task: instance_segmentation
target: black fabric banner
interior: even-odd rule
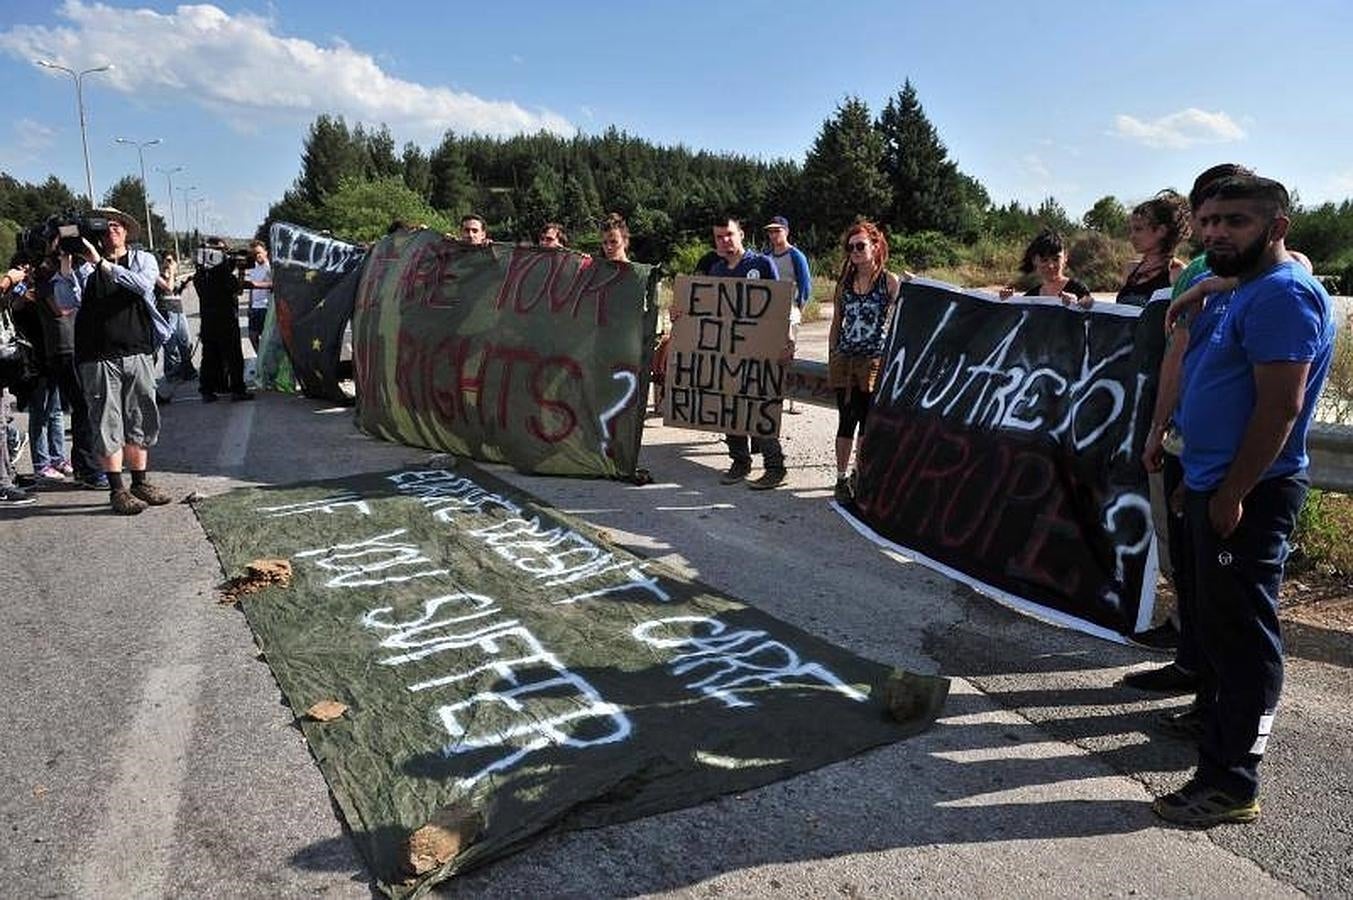
[[[353,314],[356,287],[365,257],[365,249],[288,223],[273,223],[270,232],[274,306],[278,329],[291,362],[297,382],[306,396],[349,403],[353,399],[341,389],[339,380],[351,377],[351,372],[341,371],[342,339]]]
[[[229,575],[258,558],[286,558],[293,568],[291,585],[269,587],[243,601],[247,618],[282,690],[298,716],[322,700],[347,706],[333,721],[302,721],[305,736],[375,877],[386,892],[399,897],[511,851],[542,832],[615,823],[762,785],[918,732],[936,718],[948,686],[944,679],[900,676],[659,565],[609,545],[587,525],[560,514],[467,463],[454,469],[397,471],[279,489],[242,489],[202,502],[196,510]],[[477,819],[460,852],[414,873],[408,861],[408,842],[450,811]]]
[[[990,595],[1047,619],[1108,637],[1134,633],[1150,623],[1157,565],[1147,479],[1139,460],[1149,423],[1163,338],[1157,304],[1145,311],[1106,304],[1086,312],[1053,301],[997,300],[963,293],[946,285],[918,280],[904,284],[900,311],[889,338],[882,373],[862,442],[855,516],[876,535]]]

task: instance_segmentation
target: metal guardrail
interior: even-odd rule
[[[1353,494],[1353,426],[1334,425],[1314,423],[1308,437],[1308,451],[1311,459],[1310,474],[1313,486],[1323,490]],[[827,367],[825,363],[808,360],[794,360],[786,380],[786,395],[802,402],[835,408],[835,394],[827,385]]]

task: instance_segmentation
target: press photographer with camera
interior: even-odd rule
[[[196,271],[193,277],[193,284],[199,299],[200,328],[199,335],[202,351],[199,373],[199,389],[204,403],[216,402],[218,393],[228,392],[234,401],[254,400],[254,395],[244,385],[244,363],[239,322],[238,298],[243,282],[241,275],[247,258],[238,254],[232,254],[225,241],[218,237],[211,237],[195,252]]]
[[[27,506],[36,503],[36,497],[15,485],[16,473],[10,453],[9,443],[6,435],[0,433],[0,508]],[[4,367],[0,367],[0,431],[8,419],[9,406],[8,381],[21,375],[18,369],[22,367],[20,348],[12,339],[15,335],[9,334],[3,342]],[[8,309],[16,294],[21,294],[29,288],[28,273],[21,267],[12,267],[0,276],[0,318],[10,329]]]
[[[63,239],[59,244],[59,270],[53,281],[57,306],[78,310],[75,317],[75,355],[100,465],[108,479],[111,509],[121,515],[137,515],[149,505],[169,504],[171,496],[147,480],[148,450],[157,441],[160,423],[156,401],[153,353],[156,348],[156,311],[154,289],[160,271],[153,255],[127,246],[139,236],[139,224],[129,215],[112,208],[95,209],[81,219],[78,255],[74,243]],[[130,488],[123,482],[124,461],[131,473]]]

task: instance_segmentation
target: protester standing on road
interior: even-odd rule
[[[148,450],[159,438],[159,414],[155,396],[153,311],[155,302],[154,287],[160,272],[153,254],[126,246],[140,235],[137,220],[114,208],[93,209],[92,215],[107,218],[107,227],[98,249],[84,239],[84,261],[74,270],[71,253],[60,253],[60,270],[53,284],[59,306],[78,309],[75,322],[75,356],[88,405],[94,448],[109,483],[111,509],[121,515],[137,515],[149,505],[164,505],[172,499],[167,493],[148,481]],[[123,483],[124,460],[131,473],[130,489]]]
[[[1209,266],[1217,275],[1239,279],[1183,387],[1178,416],[1183,439],[1184,523],[1196,566],[1194,585],[1199,645],[1203,649],[1199,698],[1207,698],[1196,772],[1185,786],[1156,800],[1152,810],[1168,821],[1194,827],[1255,820],[1259,814],[1259,767],[1269,737],[1283,681],[1282,645],[1277,615],[1278,594],[1291,533],[1308,487],[1306,436],[1331,360],[1335,327],[1330,300],[1323,288],[1284,249],[1291,201],[1280,183],[1251,175],[1222,180],[1206,190],[1197,216]]]
[[[769,248],[767,253],[776,264],[779,279],[794,282],[795,288],[790,318],[791,338],[796,342],[804,308],[811,297],[812,285],[808,262],[804,252],[789,242],[789,222],[784,216],[775,216],[765,227]],[[798,414],[799,410],[794,407],[792,398],[788,398],[783,411],[789,414]]]
[[[898,299],[902,278],[886,270],[889,250],[886,238],[875,224],[866,220],[851,225],[843,236],[844,259],[833,298],[833,312],[828,341],[828,385],[835,392],[838,414],[838,427],[835,440],[836,476],[834,497],[839,504],[853,501],[850,464],[857,434],[862,434],[865,420],[870,409],[881,363],[887,327]]]
[[[1067,256],[1064,241],[1057,232],[1045,229],[1036,236],[1027,247],[1021,262],[1020,271],[1026,275],[1037,273],[1040,280],[1039,285],[1025,292],[1024,296],[1059,297],[1064,305],[1076,304],[1082,308],[1088,308],[1093,305],[1093,298],[1089,288],[1066,272]],[[1000,297],[1005,300],[1015,293],[1014,287],[1000,290]]]
[[[260,240],[252,240],[249,245],[252,263],[245,274],[243,285],[249,292],[248,327],[248,337],[257,355],[272,298],[272,273],[266,245]]]
[[[744,233],[739,221],[731,216],[722,218],[713,228],[713,238],[717,257],[709,267],[709,276],[757,279],[778,279],[778,273],[775,263],[769,256],[744,248]],[[777,437],[751,437],[744,435],[725,434],[725,439],[732,462],[720,482],[729,486],[744,481],[751,472],[751,453],[756,452],[763,454],[764,474],[748,485],[755,490],[771,489],[784,482],[787,475],[781,443]],[[792,358],[794,341],[787,338],[786,355]]]

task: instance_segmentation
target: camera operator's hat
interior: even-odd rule
[[[134,241],[140,237],[140,226],[136,219],[112,207],[101,207],[91,210],[91,215],[98,215],[118,221],[123,225],[128,241]]]

